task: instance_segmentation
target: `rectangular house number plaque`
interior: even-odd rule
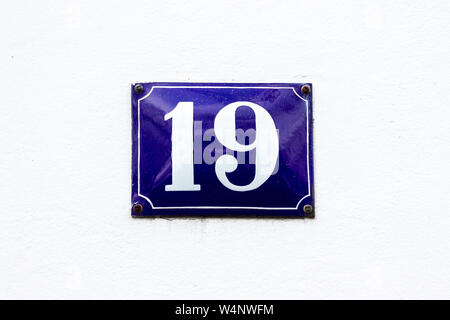
[[[189,216],[216,216],[233,215],[314,217],[313,161],[312,138],[312,85],[293,83],[236,84],[224,83],[141,83],[132,85],[132,216]]]

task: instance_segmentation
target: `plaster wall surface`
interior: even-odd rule
[[[258,298],[265,299],[358,298],[450,298],[450,104],[450,2],[444,1],[245,1],[40,1],[1,1],[0,14],[0,298]],[[132,219],[130,215],[131,128],[130,83],[142,81],[249,82],[312,82],[314,86],[314,127],[316,220],[268,219]]]

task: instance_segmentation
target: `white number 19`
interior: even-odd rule
[[[231,183],[225,174],[235,171],[238,165],[237,159],[233,156],[226,154],[218,158],[215,165],[215,170],[218,180],[226,187],[234,191],[251,191],[261,186],[270,176],[274,171],[277,161],[279,149],[278,134],[273,120],[269,113],[261,106],[251,102],[239,101],[227,105],[217,113],[214,123],[215,135],[219,142],[227,148],[234,151],[244,152],[256,149],[255,174],[253,181],[247,185],[239,186]],[[193,141],[193,102],[179,102],[173,110],[165,115],[164,120],[172,119],[172,184],[164,186],[166,191],[200,191],[200,185],[194,184]],[[241,144],[236,139],[235,112],[241,105],[251,108],[255,115],[256,138],[250,145]]]

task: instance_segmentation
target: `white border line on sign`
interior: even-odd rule
[[[310,182],[309,155],[309,105],[308,100],[305,99],[298,94],[293,87],[246,87],[224,86],[153,86],[148,94],[138,100],[138,195],[148,201],[153,209],[235,209],[266,210],[297,210],[302,201],[311,195]],[[308,187],[308,194],[301,198],[295,207],[238,207],[216,206],[194,206],[172,207],[155,207],[150,199],[140,193],[140,131],[140,102],[150,96],[154,88],[207,88],[216,89],[220,88],[235,89],[291,89],[294,93],[297,96],[301,99],[306,102],[306,131],[307,149],[307,165]]]

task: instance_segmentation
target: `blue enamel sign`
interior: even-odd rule
[[[132,85],[132,216],[190,215],[203,216],[244,215],[314,217],[314,207],[312,129],[312,84],[284,83],[245,84],[227,83],[141,83]]]

